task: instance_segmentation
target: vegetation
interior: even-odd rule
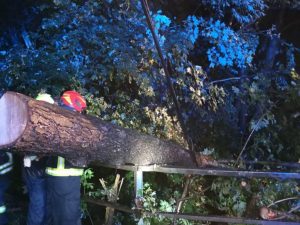
[[[235,160],[234,166],[239,168],[269,170],[269,165],[254,166],[244,161],[277,161],[298,162],[300,157],[299,100],[300,87],[299,64],[299,45],[288,33],[298,25],[287,17],[286,12],[299,12],[300,8],[298,1],[280,1],[282,5],[278,6],[278,1],[249,0],[245,1],[232,0],[218,1],[194,0],[150,1],[151,15],[155,25],[155,31],[171,72],[171,79],[180,107],[183,124],[179,121],[163,68],[146,21],[140,2],[132,0],[73,0],[33,1],[25,0],[20,17],[3,27],[0,42],[0,87],[33,96],[43,90],[57,97],[65,89],[75,89],[84,94],[88,102],[87,113],[119,125],[163,138],[173,140],[195,151],[211,155],[217,159]],[[267,206],[278,200],[293,197],[299,197],[299,184],[294,181],[281,182],[265,179],[254,179],[250,180],[206,177],[187,177],[179,175],[166,175],[148,174],[144,188],[144,207],[149,210],[175,211],[187,180],[191,180],[187,195],[180,212],[258,217],[258,207]],[[132,173],[127,173],[120,197],[120,201],[130,206],[133,193]],[[104,198],[106,194],[97,189],[101,185],[96,181],[93,185],[86,178],[83,183],[85,194]],[[287,211],[297,206],[297,201],[291,200],[273,206],[276,210]],[[134,218],[124,214],[117,214],[115,219],[123,224],[132,224]],[[170,224],[170,220],[162,218],[148,218],[149,224]],[[177,224],[197,224],[192,221],[180,220]],[[105,175],[95,168],[96,177]],[[91,179],[94,173],[88,172],[86,177]],[[96,219],[97,215],[92,215],[92,219]],[[108,181],[113,182],[109,176]]]

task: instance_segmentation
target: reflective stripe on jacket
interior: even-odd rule
[[[3,205],[1,206],[0,207],[0,214],[2,214],[6,212],[6,207],[7,206]]]
[[[0,175],[6,174],[7,173],[12,170],[13,166],[13,158],[12,153],[8,152],[6,152],[0,156],[0,157],[4,157],[1,160],[2,164],[0,166]]]
[[[57,159],[57,166],[56,168],[48,167],[46,169],[46,174],[50,175],[51,176],[81,176],[83,173],[83,169],[79,168],[65,168],[65,159],[62,157],[58,156]]]

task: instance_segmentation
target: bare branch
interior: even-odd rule
[[[272,206],[277,204],[278,203],[279,203],[290,200],[295,200],[300,199],[299,195],[298,197],[291,197],[279,200],[272,203],[267,206],[268,208]]]
[[[235,163],[235,167],[237,165],[241,157],[245,150],[248,143],[254,132],[257,128],[259,124],[264,117],[267,113],[265,113],[265,115],[264,113],[256,123],[250,134],[247,139],[237,159]]]
[[[239,77],[230,77],[232,78],[228,78],[214,81],[210,82],[209,85],[211,85],[217,83],[226,82],[227,81],[238,80],[242,79]]]

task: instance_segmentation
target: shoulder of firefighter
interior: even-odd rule
[[[83,174],[84,168],[74,167],[64,158],[59,156],[57,157],[50,157],[48,160],[46,171],[46,175],[47,174],[51,176],[62,176],[60,177],[69,176],[80,176]]]
[[[1,175],[5,174],[11,171],[13,167],[13,157],[12,153],[8,152],[0,152],[0,175]]]

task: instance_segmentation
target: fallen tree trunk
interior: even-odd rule
[[[141,134],[133,130],[120,127],[91,116],[82,115],[78,113],[66,110],[58,106],[50,104],[46,102],[38,101],[24,95],[13,92],[6,92],[0,100],[0,149],[28,154],[30,153],[38,155],[59,155],[67,158],[74,166],[86,166],[87,164],[116,165],[142,165],[161,164],[190,167],[195,167],[211,163],[205,158],[185,149],[179,145],[169,141],[164,141],[149,135]]]

